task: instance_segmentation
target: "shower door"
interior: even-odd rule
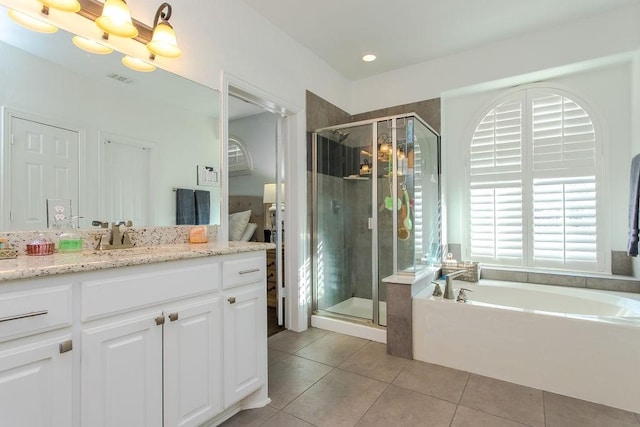
[[[314,203],[314,311],[379,324],[378,287],[373,285],[378,283],[377,258],[377,246],[373,244],[377,238],[375,201],[377,168],[375,145],[377,129],[370,123],[327,129],[314,134]]]

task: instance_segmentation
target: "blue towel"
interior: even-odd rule
[[[196,224],[195,201],[194,191],[190,189],[181,189],[179,187],[176,191],[176,225],[191,225]]]
[[[194,194],[195,196],[195,224],[199,225],[204,224],[210,224],[210,192],[203,190],[195,190]]]
[[[630,175],[630,188],[629,209],[628,213],[629,217],[629,233],[627,253],[630,256],[634,257],[638,255],[639,225],[640,193],[640,153],[632,159]]]

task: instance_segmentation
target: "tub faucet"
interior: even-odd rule
[[[453,291],[453,280],[457,277],[466,273],[466,270],[460,270],[446,275],[445,285],[445,289],[444,293],[443,298],[452,300],[456,298]]]

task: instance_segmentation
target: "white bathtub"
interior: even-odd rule
[[[479,285],[455,280],[456,296],[460,287],[471,288],[467,304],[432,297],[433,285],[413,297],[413,351],[414,359],[446,366],[640,413],[640,295],[607,292],[572,288],[486,280],[482,280]]]

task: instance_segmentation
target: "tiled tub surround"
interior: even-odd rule
[[[581,288],[600,290],[636,293],[640,293],[640,281],[632,277],[628,276],[585,274],[579,276],[569,273],[552,273],[532,272],[513,270],[494,269],[486,267],[482,267],[481,276],[482,279],[496,280],[534,284]]]
[[[640,357],[640,296],[592,290],[481,280],[479,284],[455,281],[455,288],[464,287],[476,290],[477,294],[468,293],[469,303],[465,304],[432,296],[432,284],[413,298],[413,357],[417,360],[433,363],[482,375],[640,413],[640,400],[637,390],[640,379],[640,371],[633,369]],[[483,301],[483,290],[493,291],[495,296],[487,301]],[[474,298],[484,305],[473,304]],[[566,304],[564,309],[560,307],[563,300]]]

